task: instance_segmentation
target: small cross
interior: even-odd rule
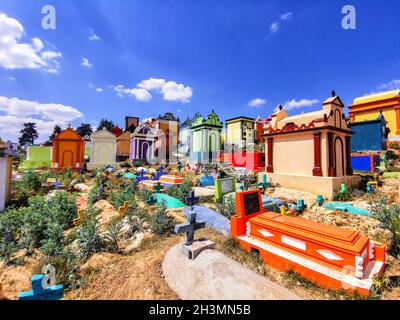
[[[195,230],[201,229],[205,227],[205,222],[202,221],[196,222],[196,213],[191,212],[188,216],[188,222],[176,225],[174,229],[174,232],[178,234],[178,233],[182,233],[185,232],[185,241],[184,245],[190,245],[193,243],[194,239],[194,234]]]
[[[164,167],[161,165],[160,166],[158,169],[159,172],[163,172]]]
[[[214,169],[215,174],[218,174],[218,164],[215,164]]]
[[[165,188],[161,185],[161,183],[159,182],[153,187],[155,191],[155,193],[160,193],[161,190]]]
[[[195,202],[196,204],[199,199],[199,197],[195,197],[195,193],[194,190],[191,190],[190,192],[190,196],[187,196],[185,199],[186,203],[188,203],[188,204],[191,208],[192,211],[193,209]]]
[[[143,177],[145,172],[144,169],[140,169],[142,170],[138,172],[139,176],[142,177]]]
[[[59,186],[63,185],[61,184],[63,183],[59,182],[58,178],[56,178],[54,183],[53,183],[55,187],[55,190],[58,190]]]
[[[27,292],[21,292],[17,295],[19,300],[58,300],[63,298],[64,293],[64,289],[63,285],[56,285],[46,288],[43,287],[43,281],[46,275],[42,274],[38,274],[31,277],[31,282],[32,290]]]

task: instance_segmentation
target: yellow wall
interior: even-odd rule
[[[240,142],[242,140],[241,133],[241,125],[240,121],[238,122],[227,124],[226,143],[227,145],[231,145],[231,144]]]
[[[383,110],[383,115],[388,123],[387,126],[390,130],[389,136],[395,136],[397,131],[396,114],[394,109],[389,109],[389,108]],[[354,122],[359,122],[369,120],[375,120],[379,116],[380,110],[381,109],[374,109],[376,110],[359,111],[355,111],[354,114]]]

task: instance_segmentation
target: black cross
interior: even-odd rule
[[[188,222],[180,224],[175,226],[174,231],[176,234],[185,232],[185,241],[184,245],[190,245],[193,243],[194,239],[194,234],[195,230],[201,229],[205,227],[205,222],[203,221],[196,222],[196,213],[190,212],[188,216]]]
[[[199,198],[200,197],[195,197],[195,193],[194,190],[191,190],[189,196],[185,197],[185,201],[191,208],[192,211],[194,204],[198,202]]]

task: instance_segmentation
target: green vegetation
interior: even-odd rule
[[[153,215],[151,221],[151,228],[156,235],[160,235],[169,234],[172,230],[174,226],[174,219],[169,216],[167,212],[167,208],[164,200],[161,205],[159,205],[157,209]]]
[[[236,211],[236,206],[235,201],[233,196],[230,196],[226,197],[224,202],[222,203],[218,203],[217,206],[217,211],[229,219],[232,215],[235,215]]]
[[[100,226],[97,218],[89,214],[82,224],[78,227],[77,232],[77,238],[79,249],[79,258],[86,259],[92,255],[92,254],[97,253],[102,251],[106,248],[106,244],[105,240],[101,237],[99,229]]]
[[[186,178],[185,178],[182,184],[181,185],[173,186],[165,190],[165,193],[179,200],[184,203],[185,202],[185,198],[189,195],[189,193],[192,189],[193,185],[192,181]]]
[[[370,203],[371,207],[372,216],[376,219],[380,221],[383,228],[390,230],[393,235],[392,242],[390,247],[389,252],[400,259],[400,204],[396,203],[388,204],[385,196],[381,197],[377,197],[372,199]]]

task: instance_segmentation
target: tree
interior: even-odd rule
[[[98,126],[97,131],[99,131],[105,129],[109,131],[110,131],[115,127],[114,123],[110,120],[109,120],[102,118]]]
[[[24,123],[23,126],[24,128],[20,131],[21,135],[21,137],[19,139],[19,144],[22,146],[32,145],[34,142],[38,137],[38,133],[36,129],[36,123],[28,122],[29,123]]]
[[[88,123],[82,123],[81,125],[77,127],[76,131],[81,137],[90,136],[93,132],[93,130],[90,124]]]
[[[61,132],[62,131],[60,126],[58,125],[56,125],[53,130],[53,132],[49,137],[49,141],[52,142],[55,136]]]

